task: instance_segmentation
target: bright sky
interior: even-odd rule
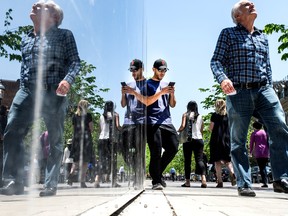
[[[100,94],[106,100],[113,100],[116,104],[116,110],[120,115],[120,119],[122,123],[125,110],[120,106],[121,90],[120,81],[131,81],[131,75],[128,69],[130,61],[135,57],[144,60],[146,77],[152,77],[152,66],[154,61],[160,57],[167,61],[169,70],[166,74],[165,81],[176,81],[175,89],[177,104],[175,108],[171,109],[172,119],[177,130],[180,125],[182,113],[186,112],[186,105],[191,100],[195,100],[198,104],[201,115],[209,112],[203,109],[200,103],[207,95],[200,93],[199,88],[210,88],[214,83],[212,73],[210,69],[210,62],[220,31],[226,27],[234,26],[230,14],[231,8],[238,1],[219,0],[215,1],[169,0],[55,0],[62,8],[64,12],[64,20],[60,27],[70,29],[74,34],[78,47],[80,58],[97,67],[93,75],[97,77],[96,86],[111,89],[108,93]],[[280,0],[272,1],[254,0],[259,15],[254,25],[261,29],[268,23],[284,24],[288,19],[288,0]],[[1,14],[0,35],[4,30],[4,23],[5,13],[9,8],[13,9],[12,17],[14,18],[12,25],[14,27],[32,24],[29,15],[34,0],[25,0],[25,6],[21,0],[1,0],[0,16]],[[269,36],[271,61],[273,73],[273,80],[280,80],[287,76],[287,62],[281,61],[276,48],[280,45],[277,41],[279,35]],[[20,72],[20,63],[0,58],[0,79],[18,80]]]

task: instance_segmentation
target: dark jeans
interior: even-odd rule
[[[123,139],[122,143],[121,152],[123,156],[124,160],[128,167],[129,168],[128,173],[130,173],[131,168],[135,179],[134,180],[135,186],[143,186],[145,177],[145,168],[146,170],[145,161],[146,139],[146,126],[143,124],[137,124],[135,125],[124,125],[122,129],[122,139]]]
[[[262,182],[263,184],[267,185],[268,182],[267,173],[266,167],[268,163],[268,158],[256,158],[258,166],[259,166],[259,171],[261,176]]]
[[[8,120],[4,135],[4,155],[3,178],[8,180],[13,178],[16,182],[23,183],[24,168],[25,160],[25,154],[23,140],[34,120],[34,107],[36,103],[35,93],[34,90],[26,88],[19,89],[14,98],[8,115]],[[50,149],[45,174],[45,187],[52,188],[57,188],[58,180],[59,175],[63,150],[63,143],[64,120],[66,111],[67,99],[56,95],[56,90],[57,86],[41,92],[41,100],[36,102],[42,104],[40,114],[43,118],[49,134]]]
[[[202,175],[206,175],[206,169],[205,165],[203,161],[203,153],[204,143],[202,139],[193,139],[189,142],[187,142],[183,143],[184,164],[185,173],[185,177],[186,179],[190,179],[191,169],[191,164],[192,152],[194,152],[194,156],[196,165],[196,169],[195,173],[198,174]]]
[[[4,141],[0,140],[0,187],[2,187],[3,186],[2,179],[3,163],[3,142]]]
[[[147,140],[150,151],[150,160],[149,171],[152,178],[152,184],[161,183],[162,174],[168,164],[172,161],[178,150],[179,143],[177,133],[173,125],[147,125]],[[164,151],[162,155],[162,147]]]
[[[111,143],[109,139],[99,139],[98,148],[99,162],[99,166],[97,171],[98,175],[102,177],[102,174],[112,174],[112,185],[115,185],[117,180],[117,143],[112,142]]]
[[[112,155],[111,157],[112,152],[111,145],[112,145],[109,140],[110,139],[99,139],[98,146],[99,165],[97,172],[99,175],[106,174],[110,174],[111,172],[111,163]]]

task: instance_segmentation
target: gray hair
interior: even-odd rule
[[[235,4],[232,8],[231,12],[231,16],[234,24],[235,23],[237,26],[238,22],[235,16],[237,13],[241,13],[241,10],[240,12],[239,7],[241,6],[240,2],[241,4],[241,0]]]
[[[48,0],[45,4],[50,7],[53,8],[54,12],[53,12],[55,16],[55,23],[57,27],[61,25],[62,21],[64,16],[63,11],[60,6],[53,1],[52,0]]]

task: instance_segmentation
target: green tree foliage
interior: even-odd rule
[[[99,121],[100,113],[94,111],[98,108],[102,109],[104,105],[105,101],[99,94],[110,91],[108,88],[99,88],[96,84],[96,77],[90,74],[97,68],[91,64],[89,64],[82,60],[81,65],[80,74],[76,77],[75,82],[71,87],[70,91],[67,96],[68,98],[69,104],[65,121],[65,129],[64,136],[65,140],[73,137],[73,133],[72,118],[73,115],[76,111],[78,103],[82,98],[88,101],[90,105],[89,109],[93,117],[94,130],[92,135],[93,137],[94,149],[96,153],[96,145],[98,140],[99,134]]]
[[[204,99],[201,103],[202,104],[204,109],[207,109],[214,108],[215,101],[218,99],[224,99],[225,101],[225,95],[222,90],[220,85],[217,83],[216,83],[211,87],[213,88],[199,88],[199,91],[203,93],[210,92],[208,93],[212,93],[209,96]]]
[[[18,27],[17,29],[11,30],[9,28],[13,19],[11,15],[12,13],[12,9],[9,9],[6,13],[4,24],[6,28],[6,29],[2,35],[0,35],[0,57],[8,58],[10,60],[8,61],[16,60],[20,62],[21,60],[21,55],[19,54],[21,42],[21,35],[28,32],[33,28],[31,25]]]
[[[278,38],[278,42],[281,43],[278,48],[278,53],[281,54],[282,54],[281,59],[286,61],[288,57],[288,51],[287,53],[288,45],[288,27],[283,24],[267,24],[266,26],[265,24],[264,32],[269,35],[269,34],[276,33],[281,33],[280,37]]]

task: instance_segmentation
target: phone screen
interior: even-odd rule
[[[126,82],[121,82],[122,87],[123,86],[127,86]]]
[[[169,82],[168,86],[174,86],[175,84],[175,82]]]

